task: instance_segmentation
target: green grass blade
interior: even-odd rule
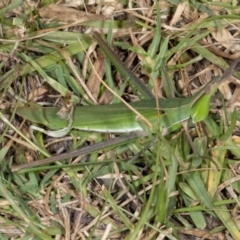
[[[93,35],[94,37],[97,41],[101,48],[114,65],[116,68],[125,79],[125,80],[130,82],[134,89],[138,89],[137,90],[142,96],[142,98],[147,99],[149,99],[154,98],[154,97],[150,90],[145,86],[143,82],[142,82],[122,63],[111,49],[105,43],[97,32],[94,32]]]
[[[195,193],[197,198],[203,202],[207,207],[208,209],[212,210],[213,208],[212,202],[201,178],[199,173],[198,172],[194,172],[192,173],[186,173],[183,175],[186,180],[187,181],[189,185]]]

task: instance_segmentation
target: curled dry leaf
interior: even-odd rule
[[[29,94],[27,99],[30,101],[36,102],[43,98],[45,94],[46,95],[48,91],[48,90],[46,86],[42,86],[34,90]]]

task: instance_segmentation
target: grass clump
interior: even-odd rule
[[[239,55],[238,25],[240,20],[238,7],[235,2],[185,2],[161,1],[156,4],[142,1],[131,3],[124,1],[80,4],[72,1],[58,3],[45,1],[40,2],[15,0],[1,3],[1,33],[0,48],[1,68],[1,142],[0,159],[1,163],[0,186],[1,225],[0,235],[2,239],[139,239],[185,239],[191,236],[195,238],[219,238],[240,239],[238,223],[239,189],[238,107],[239,77],[236,66],[209,103],[201,103],[200,109],[211,109],[210,113],[198,123],[188,115],[188,123],[174,121],[182,114],[180,106],[162,111],[161,101],[154,100],[161,97],[174,102],[186,102],[207,83],[224,72]],[[71,118],[79,105],[88,106],[100,104],[112,104],[112,112],[123,100],[127,103],[141,101],[145,103],[152,100],[156,106],[156,120],[160,123],[153,126],[139,106],[129,110],[136,121],[146,133],[113,133],[103,123],[101,132],[79,130],[72,128]],[[61,121],[58,115],[50,116],[46,110],[49,106],[58,111],[70,118]],[[38,122],[45,132],[32,131],[30,125],[37,125],[29,120],[31,115],[38,118]],[[176,123],[166,130],[155,126],[168,119]],[[114,51],[115,56],[109,52],[97,33],[101,34]],[[43,158],[64,154],[63,159],[52,159],[49,166]],[[115,124],[121,124],[125,119],[123,110]],[[102,118],[100,113],[91,117],[97,122]],[[122,61],[133,73],[126,71],[118,60]],[[57,138],[53,138],[54,130],[61,130]],[[27,164],[24,169],[16,168],[19,164]],[[75,150],[80,148],[82,152],[70,155]],[[65,128],[59,127],[59,121]],[[126,130],[132,129],[127,125]]]

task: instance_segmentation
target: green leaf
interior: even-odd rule
[[[235,127],[236,127],[237,116],[237,112],[235,108],[234,111],[231,116],[231,123],[227,130],[225,132],[220,138],[220,141],[224,142],[229,138],[231,137]]]
[[[186,180],[196,195],[197,198],[206,205],[207,208],[211,210],[213,209],[212,201],[211,200],[204,184],[201,178],[199,173],[198,172],[197,172],[190,173],[186,173],[183,175]]]

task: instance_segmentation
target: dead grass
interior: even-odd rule
[[[240,57],[239,18],[240,8],[235,1],[214,2],[178,2],[158,1],[160,9],[161,23],[157,22],[156,6],[150,1],[90,1],[84,4],[80,1],[39,1],[5,0],[0,3],[1,29],[0,45],[1,95],[0,108],[7,120],[1,122],[0,129],[2,134],[0,156],[1,165],[0,182],[0,239],[7,239],[165,239],[240,239],[239,224],[239,131],[238,114],[234,110],[239,108],[239,84],[240,74],[236,71],[219,88],[219,93],[214,96],[211,108],[211,114],[203,124],[189,124],[188,129],[194,144],[200,156],[195,156],[182,128],[169,133],[166,137],[159,137],[156,145],[153,134],[123,143],[107,150],[103,149],[56,163],[50,166],[44,166],[34,169],[12,172],[10,166],[39,160],[51,155],[60,154],[115,138],[114,134],[104,134],[72,130],[68,136],[52,138],[40,133],[35,133],[37,144],[33,144],[29,131],[30,122],[14,114],[17,107],[26,104],[36,110],[34,103],[61,107],[66,112],[75,104],[87,105],[117,103],[117,99],[97,78],[102,78],[114,92],[128,102],[143,100],[141,95],[120,76],[106,58],[92,36],[94,30],[109,37],[112,33],[115,54],[135,73],[156,96],[166,98],[191,96],[215,76],[221,75],[231,61]],[[161,56],[164,40],[169,38],[167,47]],[[8,120],[20,131],[12,130]],[[157,60],[161,61],[160,68],[156,69]],[[155,37],[159,33],[159,42]],[[94,71],[89,61],[93,62]],[[20,137],[19,132],[26,137]]]

